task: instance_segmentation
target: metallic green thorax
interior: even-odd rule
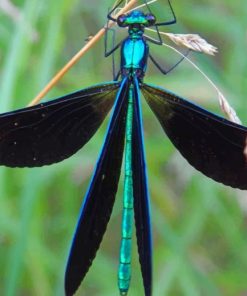
[[[131,273],[131,250],[132,236],[133,214],[133,190],[132,167],[132,133],[133,111],[133,87],[130,87],[129,92],[129,96],[127,116],[126,125],[126,134],[125,157],[125,172],[124,189],[123,206],[122,229],[122,235],[120,251],[120,260],[118,276],[118,284],[120,292],[120,295],[127,295],[130,283]]]

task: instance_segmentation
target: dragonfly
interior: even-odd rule
[[[105,46],[105,56],[109,56],[119,49],[121,57],[120,68],[113,81],[98,84],[44,103],[10,112],[0,114],[0,164],[10,167],[39,167],[62,161],[75,153],[90,140],[113,107],[105,139],[87,192],[82,206],[70,251],[65,274],[65,295],[70,296],[76,292],[87,273],[99,248],[109,221],[117,192],[123,157],[125,157],[124,170],[123,214],[122,221],[118,276],[118,284],[120,295],[127,295],[130,286],[131,270],[132,230],[135,222],[138,251],[145,296],[152,296],[152,241],[148,187],[143,132],[143,123],[141,109],[141,92],[168,137],[177,149],[192,166],[213,180],[235,188],[247,189],[247,166],[244,151],[247,134],[247,128],[210,112],[199,106],[163,88],[145,83],[144,79],[148,60],[152,61],[163,74],[167,74],[170,70],[163,69],[149,51],[149,42],[160,46],[162,42],[158,27],[176,24],[176,17],[170,3],[173,19],[165,22],[157,22],[151,11],[145,13],[141,10],[135,10],[115,18],[114,12],[121,2],[107,14],[108,21],[115,21],[119,27],[128,29],[127,37],[109,50]],[[146,27],[155,27],[157,32],[157,41],[144,35]]]

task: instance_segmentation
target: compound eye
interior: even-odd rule
[[[119,27],[125,27],[129,24],[126,24],[126,15],[122,14],[124,15],[120,15],[117,19],[117,23]]]
[[[146,15],[146,19],[148,23],[148,26],[153,26],[155,24],[156,20],[155,16],[152,14],[150,13]]]

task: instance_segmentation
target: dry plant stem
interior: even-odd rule
[[[148,1],[148,2],[133,8],[130,10],[126,12],[128,13],[136,9],[139,9],[146,6],[147,5],[153,4],[154,3],[158,1],[159,0],[152,0]]]
[[[105,33],[105,27],[101,29],[100,29],[97,34],[93,36],[83,48],[65,65],[53,78],[44,88],[28,105],[28,106],[32,106],[38,103],[65,74],[72,66],[76,64],[83,55],[92,47],[93,47],[96,42],[101,38],[102,38]],[[121,9],[116,15],[115,17],[118,17],[118,15],[123,14],[130,10],[137,2],[137,0],[130,0],[128,4]],[[111,20],[108,25],[108,27],[112,27],[114,24],[113,20],[112,22]]]
[[[173,47],[165,43],[162,43],[162,45],[167,47],[173,50],[183,57],[198,71],[203,75],[210,84],[214,87],[218,94],[218,98],[221,109],[226,115],[230,121],[235,122],[233,123],[241,124],[241,121],[237,115],[236,112],[230,105],[222,93],[219,89],[207,75],[194,63],[187,57],[184,55],[179,51]]]
[[[125,12],[126,13],[128,13],[134,10],[139,9],[146,6],[146,5],[150,5],[160,0],[149,0],[151,1],[147,1],[147,3],[142,4],[131,9]],[[118,1],[117,0],[113,6],[114,7]],[[127,5],[128,1],[126,1],[125,5]]]
[[[237,115],[236,112],[230,105],[222,93],[219,89],[207,75],[194,63],[187,57],[185,56],[180,52],[171,46],[167,45],[168,44],[163,43],[163,45],[172,49],[178,53],[182,56],[194,67],[203,75],[210,84],[214,87],[218,94],[218,98],[221,109],[226,115],[230,121],[235,122],[233,123],[241,124],[241,121]]]
[[[211,55],[217,54],[217,48],[209,43],[198,35],[194,34],[176,34],[161,32],[159,33],[166,36],[178,45],[188,48],[192,50]],[[178,50],[171,46],[163,42],[162,45],[166,46],[185,58],[189,63],[207,79],[210,84],[214,87],[218,94],[218,98],[221,109],[226,115],[229,119],[231,121],[238,124],[241,124],[241,122],[237,115],[235,111],[230,105],[222,93],[209,77],[194,63],[190,59],[184,55]],[[149,31],[156,32],[155,30],[149,29]]]

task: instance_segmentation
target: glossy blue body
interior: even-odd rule
[[[120,295],[127,295],[131,278],[131,252],[133,215],[134,209],[133,180],[133,172],[132,153],[139,153],[132,150],[133,115],[129,116],[134,113],[133,101],[139,101],[139,90],[138,81],[142,81],[146,71],[149,52],[149,47],[144,37],[143,38],[144,28],[143,23],[146,19],[143,17],[143,13],[139,11],[134,11],[129,16],[127,20],[129,26],[128,37],[121,43],[121,64],[120,66],[122,78],[127,78],[132,82],[129,90],[128,103],[128,112],[126,124],[125,163],[125,174],[123,206],[122,229],[122,235],[120,251],[120,261],[118,277],[118,283]],[[149,205],[148,198],[146,198],[145,202],[147,206],[146,219],[148,222],[150,218],[149,211]],[[147,228],[148,237],[148,248],[151,249],[151,244],[150,225]],[[147,184],[146,173],[144,175],[145,182],[143,183]],[[145,166],[145,160],[143,157],[143,170]],[[147,189],[144,195],[148,197]],[[138,149],[142,146],[139,142]],[[134,88],[138,92],[134,93]],[[141,119],[138,120],[140,123]]]
[[[145,74],[147,66],[147,61],[149,53],[149,47],[144,36],[143,38],[144,30],[144,24],[146,20],[143,13],[140,11],[134,11],[125,19],[125,23],[129,26],[128,32],[129,34],[127,38],[122,42],[121,47],[121,62],[120,67],[122,76],[125,77],[127,76],[130,77],[136,76],[138,79],[142,79]]]
[[[142,35],[136,34],[132,34],[134,35],[129,35],[124,41],[121,48],[121,70],[122,76],[127,76],[135,74],[138,78],[142,78],[144,76],[147,66],[147,61],[149,50],[149,48]]]

